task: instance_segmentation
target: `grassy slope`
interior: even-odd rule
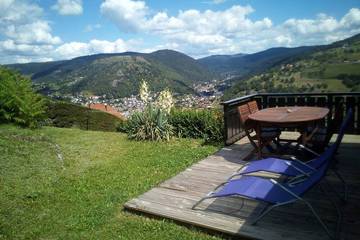
[[[290,67],[285,64],[272,68],[262,74],[259,74],[246,79],[241,80],[225,93],[225,99],[229,99],[238,96],[240,96],[255,92],[338,92],[359,91],[360,87],[360,80],[352,87],[346,85],[339,77],[340,74],[347,74],[360,76],[360,39],[357,38],[348,45],[337,44],[332,48],[321,50],[307,56],[303,56],[295,61],[287,62],[292,65]]]
[[[126,201],[142,193],[180,171],[196,161],[210,154],[217,149],[213,146],[201,146],[200,141],[190,140],[175,140],[169,143],[143,142],[135,142],[127,140],[125,135],[114,133],[86,131],[74,129],[45,128],[33,131],[22,129],[3,124],[0,128],[0,192],[0,239],[211,239],[212,237],[200,232],[179,226],[169,221],[154,220],[124,212],[121,207]],[[59,145],[64,157],[63,161],[58,160],[54,143]]]

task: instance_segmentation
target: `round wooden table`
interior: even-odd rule
[[[323,119],[329,112],[329,108],[313,107],[306,107],[296,106],[294,107],[284,107],[266,108],[259,111],[255,113],[249,115],[249,119],[250,119],[256,123],[256,131],[258,136],[261,136],[261,127],[278,127],[282,128],[287,127],[296,128],[300,131],[302,138],[302,144],[306,145],[306,143],[317,130],[316,124]],[[310,125],[315,125],[312,133],[308,134],[306,130]],[[257,141],[261,141],[260,137]],[[261,149],[258,150],[261,151]]]

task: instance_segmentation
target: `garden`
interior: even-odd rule
[[[32,91],[30,81],[22,76],[4,69],[0,69],[0,123],[0,180],[1,184],[0,207],[0,239],[216,239],[216,236],[210,236],[195,229],[179,226],[168,220],[152,219],[124,211],[122,207],[126,201],[148,190],[199,160],[217,151],[220,145],[218,137],[214,137],[213,133],[222,134],[215,128],[222,124],[220,115],[202,110],[173,109],[169,111],[160,110],[159,106],[151,105],[141,113],[135,115],[126,122],[117,122],[116,128],[126,133],[100,129],[92,125],[91,129],[85,132],[81,112],[77,118],[65,117],[53,109],[51,118],[47,100]],[[148,123],[152,131],[140,127]],[[58,127],[60,123],[72,123]],[[136,133],[136,127],[143,130]],[[100,121],[104,116],[96,118]]]

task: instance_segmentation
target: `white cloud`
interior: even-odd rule
[[[106,16],[112,21],[116,23],[121,30],[128,32],[134,32],[141,28],[143,23],[145,22],[145,17],[148,12],[148,8],[145,3],[146,2],[141,1],[123,0],[105,0],[100,7],[101,13]]]
[[[54,49],[54,47],[62,42],[60,37],[51,35],[52,30],[48,21],[43,19],[43,9],[37,5],[24,0],[1,0],[0,3],[0,53],[0,63],[19,61],[24,62],[26,59],[38,61],[36,60],[46,59],[49,52]]]
[[[341,20],[340,23],[342,26],[347,28],[360,27],[360,9],[356,8],[352,8]]]
[[[213,0],[212,3],[215,4],[220,4],[225,2],[227,0]]]
[[[11,63],[22,62],[20,63],[26,62],[37,61],[35,62],[44,61],[49,61],[54,59],[49,55],[54,51],[54,46],[50,45],[37,45],[23,44],[19,44],[12,40],[8,39],[9,40],[0,41],[0,63]]]
[[[9,38],[14,39],[17,43],[24,44],[60,44],[62,40],[58,37],[51,36],[51,28],[48,23],[48,22],[40,20],[31,23],[19,25],[11,25],[4,27],[4,31],[3,34]]]
[[[78,15],[82,14],[83,10],[82,4],[82,0],[57,0],[57,2],[56,4],[52,6],[52,9],[57,11],[60,15]]]
[[[18,44],[11,40],[0,41],[0,63],[26,62],[47,60],[48,61],[55,60],[70,59],[81,56],[102,53],[116,53],[128,51],[136,49],[143,43],[135,40],[130,40],[126,41],[120,38],[114,41],[110,41],[94,39],[87,42],[69,42],[57,46],[49,45],[40,45]]]
[[[83,31],[86,32],[91,32],[102,27],[100,24],[96,24],[92,25],[93,24],[90,24],[86,25],[86,26]]]
[[[235,5],[227,9],[215,11],[211,10],[200,11],[195,9],[184,10],[172,15],[165,11],[154,11],[148,7],[144,1],[122,0],[104,0],[100,7],[101,13],[118,27],[121,32],[127,32],[140,33],[142,37],[150,36],[158,39],[157,45],[151,45],[151,41],[119,40],[109,41],[96,39],[86,42],[75,42],[61,43],[61,39],[57,36],[52,35],[50,23],[43,19],[43,9],[36,4],[32,4],[25,0],[0,0],[0,62],[7,62],[44,59],[67,59],[83,55],[105,52],[142,51],[146,52],[166,48],[177,50],[195,57],[217,54],[252,53],[272,47],[286,46],[293,47],[305,45],[326,44],[349,37],[360,32],[360,8],[352,8],[340,19],[321,13],[313,18],[303,19],[290,18],[279,24],[274,24],[270,18],[266,17],[261,19],[253,20],[250,15],[256,10],[249,6]],[[90,32],[101,27],[99,24],[85,26],[84,32]],[[58,1],[58,3],[71,1]]]
[[[201,3],[208,4],[212,4],[216,5],[221,4],[227,1],[225,0],[214,0],[210,1],[205,1]]]
[[[18,0],[4,0],[6,1],[1,1],[0,8],[1,13],[0,18],[0,37],[13,41],[17,44],[39,44],[43,45],[52,44],[61,44],[61,39],[56,36],[52,36],[51,31],[52,30],[49,24],[49,22],[42,19],[43,10],[39,6],[35,4],[31,4],[26,1]]]
[[[283,46],[292,47],[304,45],[325,44],[348,37],[352,35],[360,32],[360,9],[356,8],[351,9],[339,20],[331,16],[324,14],[320,14],[312,19],[289,19],[280,24],[274,25],[270,18],[266,17],[255,21],[249,17],[255,10],[250,6],[235,5],[227,9],[220,11],[207,10],[203,11],[192,9],[181,11],[176,15],[171,16],[166,12],[162,11],[158,12],[152,12],[143,1],[121,0],[105,0],[101,7],[102,9],[102,14],[116,24],[121,31],[129,31],[146,33],[159,37],[164,43],[158,46],[175,46],[177,50],[182,51],[193,56],[201,56],[216,53],[230,54],[242,52],[251,53],[273,47]],[[133,6],[137,6],[132,9],[139,9],[137,13],[124,11]]]
[[[125,41],[121,39],[118,39],[112,42],[104,40],[93,39],[87,43],[81,42],[74,42],[66,43],[58,47],[54,52],[54,58],[59,59],[69,59],[80,56],[101,53],[117,53],[127,51],[132,48],[136,47],[133,41]]]
[[[0,27],[6,25],[20,24],[24,24],[32,21],[32,20],[37,18],[41,16],[43,12],[42,8],[35,4],[30,4],[25,1],[17,0],[19,1],[13,0],[1,0],[0,3]]]

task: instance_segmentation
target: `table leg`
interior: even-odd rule
[[[256,125],[257,144],[257,148],[258,148],[257,154],[257,158],[260,159],[262,158],[262,146],[261,131],[261,126],[258,122]]]
[[[314,127],[311,133],[307,134],[307,131],[306,130],[308,126],[304,126],[304,128],[302,132],[302,141],[301,141],[304,146],[306,146],[307,143],[313,136],[318,130],[319,129],[318,124],[316,121],[315,126],[315,127]]]

